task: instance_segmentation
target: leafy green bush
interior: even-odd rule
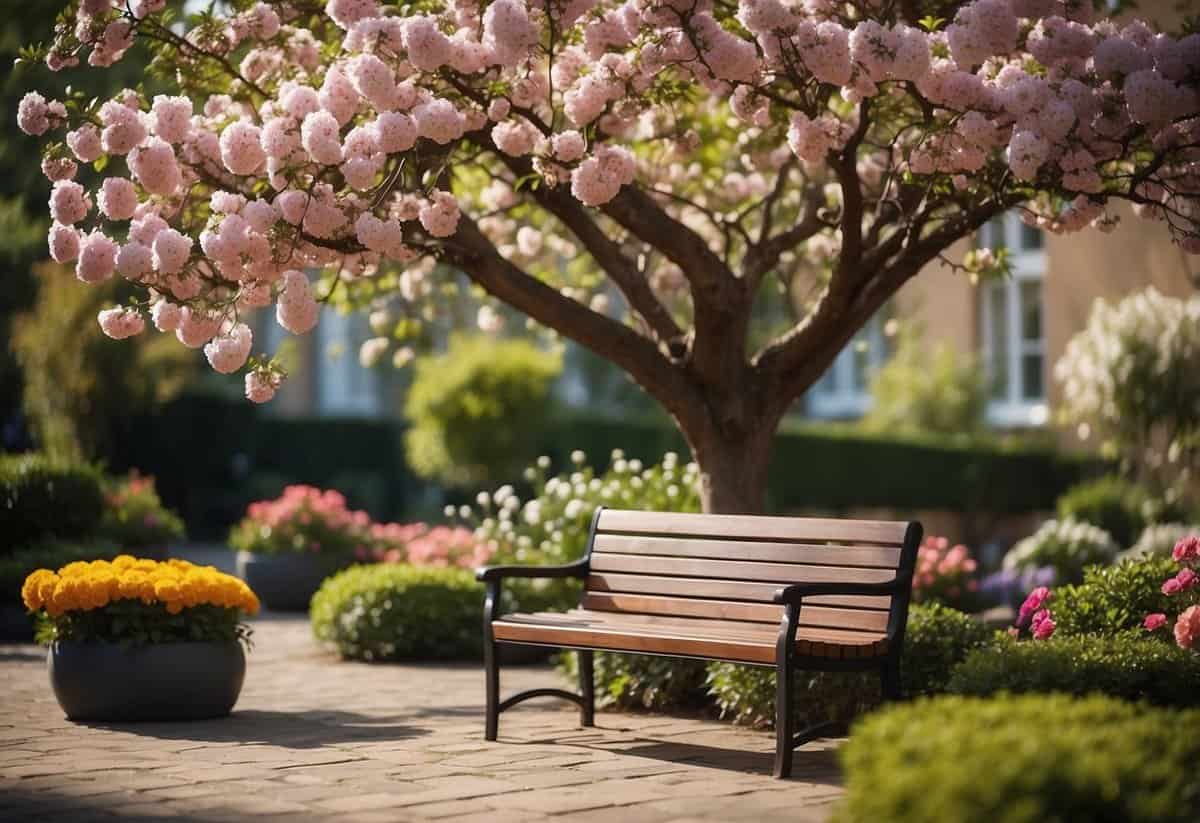
[[[0,556],[0,603],[20,604],[22,585],[29,574],[38,569],[57,569],[75,561],[88,561],[100,559],[111,560],[121,551],[121,547],[112,541],[95,538],[77,542],[50,540],[21,548],[10,554]]]
[[[845,723],[878,703],[881,698],[877,673],[797,671],[794,687],[796,720],[799,728],[828,721]],[[723,717],[737,723],[762,727],[773,726],[775,718],[776,672],[774,668],[760,667],[729,663],[714,662],[709,664],[706,682],[709,693]]]
[[[1055,636],[1076,635],[1110,635],[1129,630],[1140,629],[1144,619],[1149,613],[1172,612],[1194,601],[1200,602],[1200,589],[1169,597],[1161,591],[1163,581],[1178,571],[1178,565],[1168,556],[1152,556],[1127,560],[1110,567],[1096,566],[1086,569],[1083,584],[1055,588],[1049,605],[1056,623]]]
[[[1087,821],[1091,823],[1190,823],[1200,816],[1200,736],[1187,732],[1200,726],[1200,711],[1162,709],[1099,697],[1077,700],[1060,694],[983,699],[942,697],[886,708],[859,723],[839,753],[846,778],[847,796],[834,815],[836,823],[926,823],[930,821],[986,821],[990,823],[1044,823],[1048,821]]]
[[[1057,580],[1061,582],[1077,582],[1082,579],[1084,568],[1089,565],[1112,562],[1120,548],[1108,532],[1086,523],[1069,520],[1048,520],[1032,535],[1018,542],[1004,557],[1003,566],[1006,570],[1048,567],[1055,568]]]
[[[549,389],[561,370],[561,358],[522,340],[497,341],[486,337],[455,336],[447,353],[417,360],[414,379],[403,409],[411,427],[405,436],[409,462],[418,474],[457,486],[480,484],[516,474],[523,462],[536,452],[535,442],[550,410]]]
[[[901,676],[903,691],[906,697],[937,694],[944,691],[955,666],[962,662],[970,653],[987,645],[995,634],[972,616],[940,604],[933,603],[911,605],[901,661]]]
[[[370,661],[480,657],[484,586],[475,581],[472,571],[458,568],[396,564],[357,565],[326,579],[313,598],[309,614],[314,635],[319,641],[331,644],[343,658]],[[517,580],[505,583],[502,600],[503,611],[561,610],[578,602],[578,585],[563,585],[563,581]]]
[[[948,689],[952,693],[985,697],[1001,692],[1059,692],[1080,695],[1096,692],[1128,700],[1147,700],[1155,704],[1184,707],[1200,705],[1200,656],[1189,650],[1150,639],[1145,631],[1136,630],[1116,636],[1053,637],[1043,641],[1018,641],[1007,638],[986,649],[975,651],[954,670]]]
[[[1143,488],[1117,475],[1108,475],[1073,486],[1056,502],[1059,520],[1073,520],[1090,524],[1106,531],[1122,546],[1129,547],[1151,517],[1151,498]]]
[[[957,435],[979,432],[983,427],[987,396],[984,372],[973,358],[963,357],[951,347],[943,343],[930,348],[923,345],[919,335],[914,329],[908,328],[901,331],[895,352],[873,377],[870,386],[874,404],[862,420],[863,429],[872,432],[912,432]]]
[[[637,708],[661,711],[667,711],[687,707],[700,707],[706,703],[704,688],[706,665],[703,661],[659,656],[597,652],[594,658],[594,678],[597,706],[624,709]],[[566,652],[559,656],[557,665],[560,673],[570,684],[577,682],[577,654]]]
[[[371,661],[476,657],[480,655],[483,588],[469,571],[453,568],[422,567],[390,565],[354,566],[327,579],[313,597],[310,613],[311,623],[316,640],[332,644],[343,658]]]
[[[11,551],[28,544],[54,538],[72,540],[89,536],[94,533],[103,512],[104,502],[101,474],[91,466],[54,460],[38,455],[29,455],[0,458],[0,552]]]

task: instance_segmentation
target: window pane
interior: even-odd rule
[[[838,356],[814,386],[814,391],[818,394],[826,396],[836,395],[838,390],[838,374],[839,370],[838,366],[841,355]]]
[[[1021,281],[1020,287],[1021,334],[1023,341],[1040,341],[1042,337],[1041,283],[1037,281]]]
[[[986,304],[990,326],[989,354],[990,360],[988,367],[991,380],[991,398],[1001,400],[1006,399],[1008,394],[1008,355],[1009,351],[1007,299],[1008,293],[1004,283],[993,283],[988,285]]]
[[[1035,401],[1042,400],[1044,396],[1043,381],[1043,359],[1041,354],[1027,354],[1022,356],[1022,400],[1029,401]]]
[[[1042,249],[1043,245],[1043,234],[1041,230],[1030,226],[1021,221],[1020,224],[1020,248],[1024,251],[1034,251]]]
[[[1004,225],[1004,217],[993,218],[993,219],[981,227],[979,234],[979,244],[981,247],[996,250],[1006,247]]]
[[[852,374],[854,392],[863,392],[867,390],[872,365],[871,346],[865,329],[851,344],[853,351],[853,369]]]

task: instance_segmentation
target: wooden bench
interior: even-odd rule
[[[777,670],[775,777],[790,775],[793,748],[819,736],[819,728],[794,734],[792,686],[796,669],[829,671],[878,670],[885,700],[900,697],[899,665],[911,590],[911,579],[923,528],[917,523],[663,513],[598,509],[592,521],[587,550],[582,560],[565,566],[501,566],[478,569],[477,578],[486,583],[484,634],[486,681],[486,740],[496,740],[500,713],[525,699],[552,695],[578,703],[584,727],[594,725],[593,650],[677,656],[771,666]],[[500,700],[497,642],[578,649],[580,693],[538,688]],[[502,580],[512,578],[581,578],[585,583],[580,607],[567,612],[499,613]]]

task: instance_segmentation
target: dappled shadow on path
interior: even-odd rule
[[[409,740],[429,734],[431,730],[404,722],[405,716],[364,715],[342,710],[299,710],[295,711],[235,710],[230,716],[211,720],[188,722],[85,723],[80,725],[163,739],[206,742],[272,745],[296,749],[310,749],[332,744],[363,742],[385,742]]]

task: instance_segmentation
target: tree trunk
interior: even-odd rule
[[[698,433],[685,432],[695,459],[700,467],[701,499],[704,512],[727,514],[758,514],[765,510],[768,471],[772,441],[779,422],[774,417],[758,421],[746,431],[735,434],[708,427]]]

